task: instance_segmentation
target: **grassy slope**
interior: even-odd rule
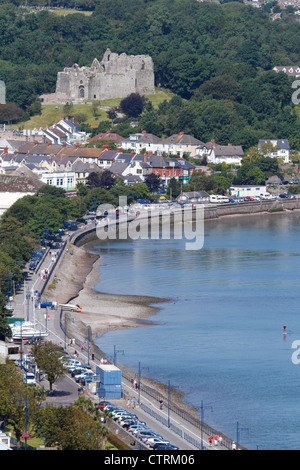
[[[28,121],[14,125],[13,128],[30,129],[42,127],[48,127],[57,122],[64,116],[63,109],[63,105],[42,105],[42,114],[34,116]],[[97,125],[102,121],[108,120],[105,110],[110,107],[118,106],[121,100],[119,99],[112,99],[110,100],[101,101],[101,107],[106,108],[102,109],[98,108],[96,117],[94,116],[92,104],[83,104],[73,105],[73,114],[81,113],[86,114],[87,118],[86,122],[92,126]],[[152,103],[155,109],[163,100],[169,100],[173,97],[172,93],[166,90],[156,89],[156,94],[146,96]]]

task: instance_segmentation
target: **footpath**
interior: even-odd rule
[[[184,412],[180,415],[174,412],[168,405],[166,396],[161,410],[159,405],[158,396],[142,384],[142,378],[140,389],[134,387],[133,382],[134,375],[122,374],[122,382],[123,398],[119,400],[108,400],[129,410],[128,403],[134,401],[134,413],[150,427],[181,450],[227,450],[232,448],[233,441],[222,435],[222,445],[218,442],[214,445],[216,432],[204,424],[199,425],[200,420],[196,417],[196,425],[188,419]],[[82,363],[89,364],[94,371],[101,358],[100,352],[95,351],[93,360],[89,357],[87,343],[81,350],[81,341],[75,337],[75,346],[68,343],[70,339],[65,334],[62,328],[63,318],[63,307],[59,307],[55,310],[40,308],[36,304],[35,293],[44,291],[46,284],[55,282],[55,267],[64,250],[68,250],[71,242],[71,237],[65,234],[62,245],[59,249],[51,250],[47,249],[41,262],[35,272],[28,271],[22,288],[17,292],[15,304],[16,308],[16,317],[24,317],[25,321],[35,322],[37,330],[48,332],[47,339],[59,344],[71,357],[75,352]],[[46,402],[66,406],[71,405],[78,397],[78,385],[70,375],[66,374],[63,378],[54,385],[54,394],[47,397]],[[93,222],[89,222],[87,226],[74,233],[73,238],[78,234],[88,233],[93,230]],[[95,404],[102,400],[86,388],[85,393]],[[117,425],[115,432],[131,435]],[[51,273],[51,278],[41,275],[45,270]],[[136,442],[135,449],[140,447],[145,448]],[[47,381],[43,384],[47,389]],[[211,436],[213,443],[209,442]],[[24,347],[26,353],[26,345]]]

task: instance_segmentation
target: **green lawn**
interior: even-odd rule
[[[92,11],[81,11],[73,9],[55,9],[53,10],[49,10],[53,13],[59,16],[65,16],[71,14],[82,14],[86,16],[90,16],[92,15]]]
[[[16,124],[12,127],[19,129],[32,129],[42,127],[49,127],[60,120],[64,116],[62,103],[55,105],[42,105],[42,114],[31,117],[31,119],[23,123]],[[102,121],[108,120],[105,109],[98,108],[95,117],[93,110],[93,106],[91,104],[73,104],[73,114],[75,115],[79,113],[85,114],[87,118],[85,122],[92,126],[97,126]],[[156,88],[156,94],[146,96],[152,103],[155,109],[159,104],[165,100],[169,100],[172,98],[173,94],[167,90]],[[119,106],[121,99],[112,99],[100,101],[100,106],[104,108],[116,107]]]

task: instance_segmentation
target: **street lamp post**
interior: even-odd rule
[[[97,430],[96,428],[97,438],[97,452],[99,449],[99,427],[97,423]],[[92,434],[89,434],[95,432],[93,429],[92,431],[88,431],[87,435],[89,436]]]

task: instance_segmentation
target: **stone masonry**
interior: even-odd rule
[[[91,67],[80,67],[76,63],[72,67],[64,68],[63,72],[58,72],[56,88],[56,96],[58,101],[64,101],[83,102],[89,100],[102,100],[114,98],[123,98],[132,93],[138,93],[142,95],[155,94],[154,83],[154,65],[151,57],[147,55],[129,56],[124,53],[119,55],[107,49],[100,63],[95,57],[92,63]]]

